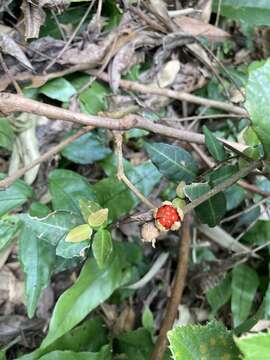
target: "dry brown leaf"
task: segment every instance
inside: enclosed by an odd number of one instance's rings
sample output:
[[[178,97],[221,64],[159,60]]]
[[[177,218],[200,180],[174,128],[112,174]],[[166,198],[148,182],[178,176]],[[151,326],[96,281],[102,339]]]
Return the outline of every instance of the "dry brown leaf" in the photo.
[[[175,17],[174,20],[176,23],[185,33],[190,34],[194,36],[201,36],[205,37],[210,41],[215,43],[216,42],[222,42],[229,38],[230,38],[230,34],[212,25],[204,23],[203,21],[197,19],[184,16],[180,16],[182,17]]]
[[[201,20],[205,23],[208,24],[211,16],[212,8],[212,0],[200,0],[198,3],[197,8],[199,10],[201,10],[200,16],[199,14]]]
[[[33,68],[30,62],[20,47],[12,38],[12,37],[7,34],[1,32],[0,37],[0,47],[3,52],[4,53],[14,57],[15,58],[23,65],[27,68],[33,70]]]
[[[175,60],[177,59],[169,61],[163,66],[163,67],[160,72],[159,72],[157,77],[158,83],[158,85],[162,88],[164,88],[171,85],[174,82],[177,75],[180,69],[180,64],[179,60]]]
[[[21,6],[22,11],[24,14],[25,36],[26,39],[34,38],[38,38],[41,25],[45,22],[46,15],[42,8],[42,7],[39,6],[34,4],[27,0],[24,0]]]
[[[122,72],[126,70],[130,65],[132,61],[134,54],[135,50],[135,46],[134,42],[130,42],[122,47],[114,57],[110,65],[110,85],[113,92],[116,93],[118,90]]]

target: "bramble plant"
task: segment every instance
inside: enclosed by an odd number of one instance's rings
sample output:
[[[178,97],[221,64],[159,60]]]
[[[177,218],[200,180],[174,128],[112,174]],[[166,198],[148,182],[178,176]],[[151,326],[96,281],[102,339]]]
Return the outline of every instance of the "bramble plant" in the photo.
[[[270,77],[269,40],[270,2],[253,0],[193,1],[190,9],[186,2],[166,2],[162,0],[136,1],[88,0],[50,1],[10,0],[0,3],[0,119],[1,172],[0,177],[0,359],[41,360],[205,360],[270,359],[270,335],[268,331],[270,315],[269,221],[270,179]]]

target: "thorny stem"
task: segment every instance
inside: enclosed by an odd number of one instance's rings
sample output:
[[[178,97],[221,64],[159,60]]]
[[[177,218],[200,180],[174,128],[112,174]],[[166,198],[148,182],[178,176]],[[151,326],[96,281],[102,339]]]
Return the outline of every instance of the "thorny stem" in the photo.
[[[54,155],[59,152],[70,143],[74,141],[84,134],[92,130],[94,128],[90,126],[83,128],[75,134],[74,135],[69,137],[65,140],[50,149],[30,164],[18,170],[13,174],[5,178],[4,180],[0,181],[0,190],[6,189],[8,187],[15,181],[24,175],[25,173],[44,161],[46,161]]]
[[[121,132],[115,131],[114,133],[116,145],[116,151],[118,162],[117,176],[119,180],[123,182],[141,201],[143,203],[150,209],[152,209],[156,206],[148,200],[130,181],[125,174],[124,169],[123,161],[122,140],[122,136]]]
[[[188,261],[191,241],[190,230],[190,219],[189,215],[185,217],[183,227],[182,233],[182,237],[179,241],[178,262],[172,290],[171,296],[169,300],[161,327],[159,335],[155,345],[153,353],[151,355],[150,360],[162,360],[167,346],[167,333],[172,327],[177,315],[179,305],[181,302],[183,291],[185,287],[187,274],[188,270]]]

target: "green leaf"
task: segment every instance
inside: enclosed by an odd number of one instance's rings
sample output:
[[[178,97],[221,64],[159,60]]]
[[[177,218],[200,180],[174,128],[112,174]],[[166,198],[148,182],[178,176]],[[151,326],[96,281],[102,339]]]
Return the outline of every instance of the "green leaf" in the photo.
[[[29,200],[34,194],[32,188],[23,181],[22,180],[18,180],[15,182],[10,186],[6,189],[0,191],[0,217],[12,210],[14,210]],[[2,180],[6,177],[4,174],[0,174],[0,180]]]
[[[0,251],[2,251],[6,249],[10,244],[14,238],[15,235],[18,230],[19,226],[19,224],[17,218],[13,216],[9,217],[7,217],[0,220]]]
[[[218,285],[208,291],[206,295],[208,303],[209,303],[212,309],[212,315],[215,316],[219,309],[228,302],[231,296],[232,291],[231,286],[231,276],[227,275]]]
[[[203,130],[204,132],[206,145],[208,149],[208,150],[215,160],[220,161],[224,160],[225,158],[225,153],[224,146],[215,136],[206,126],[203,126]]]
[[[107,329],[103,321],[100,317],[96,317],[89,320],[87,320],[58,339],[46,348],[39,348],[31,353],[18,358],[18,360],[37,360],[43,355],[50,353],[56,350],[66,350],[77,352],[89,351],[96,352],[100,350],[101,346],[105,345],[108,341],[107,336]]]
[[[233,185],[225,190],[224,193],[226,200],[226,207],[227,211],[230,211],[238,207],[242,202],[245,199],[246,193],[244,189],[237,185]]]
[[[245,242],[247,242],[253,246],[259,246],[264,245],[269,242],[270,225],[270,221],[268,221],[258,220],[254,226],[249,229],[243,238],[244,238]],[[260,210],[257,214],[258,215],[260,214]],[[252,222],[249,219],[248,223]]]
[[[90,240],[93,231],[92,228],[87,224],[83,224],[77,226],[71,230],[70,230],[65,239],[66,242],[76,243],[81,242],[85,240]]]
[[[63,78],[58,78],[48,82],[39,89],[39,92],[49,97],[50,98],[58,100],[63,102],[67,102],[71,96],[73,96],[76,92],[75,88],[65,79]]]
[[[241,264],[233,269],[232,274],[232,292],[231,307],[233,318],[234,325],[235,327],[241,324],[245,320],[246,320],[250,313],[252,305],[252,303],[259,285],[259,279],[257,273],[251,268],[245,264]]]
[[[240,349],[244,356],[244,360],[257,360],[261,359],[266,360],[270,360],[270,350],[269,352],[270,344],[270,334],[269,332],[267,333],[255,334],[244,337],[237,339],[236,337],[235,341],[237,345]]]
[[[33,217],[40,217],[38,218],[46,217],[50,212],[50,210],[48,206],[42,203],[38,202],[33,202],[30,207],[29,210],[29,215]]]
[[[108,209],[106,208],[102,209],[101,209],[89,215],[88,220],[88,224],[93,227],[96,228],[103,226],[107,223],[108,215]]]
[[[13,130],[11,126],[11,124],[9,120],[5,118],[1,117],[0,118],[0,147],[6,148],[7,150],[12,151],[14,139],[14,135]]]
[[[42,291],[48,285],[51,275],[55,260],[55,247],[39,239],[39,237],[34,233],[30,227],[24,224],[19,240],[19,254],[20,260],[25,276],[25,286],[27,302],[27,310],[29,318],[33,317],[39,299]]]
[[[197,167],[197,163],[193,159],[190,154],[179,146],[171,145],[164,143],[146,143],[146,149],[151,160],[157,167],[162,174],[171,180],[178,182],[182,180],[188,183],[193,181],[195,178],[198,170]]]
[[[233,360],[240,359],[239,352],[234,343],[231,332],[227,331],[222,323],[216,321],[212,321],[205,326],[197,325],[190,325],[178,327],[168,332],[168,336],[170,344],[170,348],[172,352],[174,360],[204,360],[231,359]]]
[[[235,20],[239,20],[247,23],[251,25],[264,25],[268,26],[270,21],[270,4],[268,0],[222,0],[221,5],[221,15]],[[213,10],[217,12],[218,8],[219,0],[214,0],[213,6]]]
[[[147,329],[137,329],[137,330],[124,333],[120,334],[117,339],[119,347],[119,351],[123,354],[125,354],[128,360],[150,360],[150,355],[153,349],[153,344],[151,336]]]
[[[95,194],[93,189],[86,179],[73,171],[60,169],[52,171],[49,175],[49,189],[52,196],[52,201],[54,210],[63,210],[63,209],[72,211],[81,215],[79,203],[81,199],[95,200]]]
[[[32,217],[26,214],[17,215],[19,219],[23,221],[36,235],[40,240],[43,240],[55,246],[56,246],[61,239],[66,236],[70,229],[77,225],[81,224],[81,218],[77,214],[66,212],[54,212],[43,218]]]
[[[97,113],[101,111],[105,111],[107,106],[106,96],[110,95],[110,91],[108,87],[99,82],[95,81],[90,85],[92,86],[80,94],[79,98],[81,107],[83,111],[88,113],[92,115],[96,115]]]
[[[270,124],[269,120],[270,116],[270,110],[269,106],[270,100],[270,59],[264,65],[258,68],[251,71],[249,77],[246,89],[246,101],[245,105],[250,115],[253,129],[256,133],[258,137],[261,141],[263,145],[265,154],[269,159],[270,155]]]
[[[83,135],[79,138],[71,143],[62,150],[62,155],[71,161],[80,164],[92,164],[97,161],[105,158],[111,153],[111,149],[104,145],[104,143],[101,138],[91,132]],[[76,131],[73,131],[68,134],[70,136],[76,133]]]
[[[220,221],[226,212],[226,199],[223,192],[221,192],[210,198],[197,207],[196,206],[195,212],[202,222],[212,227],[216,226]],[[192,201],[210,190],[210,186],[206,183],[194,183],[190,185],[187,185],[184,189],[186,196]]]
[[[228,179],[232,176],[239,171],[238,165],[223,165],[223,166],[211,172],[208,177],[210,182],[212,186],[215,186],[223,182]]]
[[[95,234],[93,240],[92,248],[93,254],[96,260],[98,265],[100,269],[104,268],[113,250],[113,246],[110,232],[108,230],[104,229],[99,229]]]
[[[62,351],[54,351],[45,355],[40,358],[40,360],[111,360],[112,358],[112,354],[111,350],[109,346],[105,346],[99,353],[83,352]]]
[[[42,342],[41,347],[44,348],[51,344],[60,337],[66,333],[79,323],[94,309],[108,298],[110,297],[114,290],[123,284],[124,275],[123,271],[126,264],[123,260],[119,247],[117,246],[111,259],[110,263],[104,270],[100,270],[97,265],[95,259],[91,259],[86,262],[75,284],[62,294],[56,303],[49,327],[49,331],[46,337]]]
[[[97,203],[96,202],[84,199],[81,199],[79,202],[80,210],[85,222],[88,222],[89,215],[101,209],[100,205]]]
[[[151,335],[154,331],[154,319],[153,314],[148,306],[145,306],[142,317],[142,321],[143,327],[149,331]]]
[[[139,199],[129,190],[123,182],[119,181],[115,176],[111,176],[100,181],[94,185],[94,189],[96,192],[98,203],[104,208],[109,208],[109,219],[114,221],[122,215],[127,213],[139,203]],[[151,162],[146,162],[138,166],[134,167],[130,165],[126,174],[130,181],[146,196],[150,194],[154,187],[160,181],[160,174]]]

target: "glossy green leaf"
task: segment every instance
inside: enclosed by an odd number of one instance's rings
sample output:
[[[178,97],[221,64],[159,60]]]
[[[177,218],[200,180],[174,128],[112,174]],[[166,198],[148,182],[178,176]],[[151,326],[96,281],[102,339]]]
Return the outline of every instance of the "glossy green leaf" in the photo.
[[[212,315],[215,315],[222,306],[228,302],[231,296],[232,291],[231,286],[231,276],[227,275],[218,285],[208,291],[206,295],[208,303],[209,303],[212,309]]]
[[[101,209],[101,206],[97,203],[93,201],[84,199],[81,199],[79,202],[80,210],[85,222],[88,222],[88,219],[90,215],[91,214],[95,212],[96,212]]]
[[[95,200],[95,195],[94,191],[92,187],[85,178],[74,172],[69,170],[64,170],[61,169],[52,171],[49,175],[49,189],[52,196],[52,201],[54,210],[63,210],[63,209],[72,211],[81,215],[79,203],[81,199]]]
[[[242,203],[245,198],[246,194],[246,192],[243,188],[238,185],[233,185],[225,190],[224,193],[226,200],[226,207],[227,211],[230,211],[236,208]]]
[[[43,355],[59,350],[65,351],[83,352],[87,351],[98,352],[102,346],[106,344],[108,340],[107,335],[108,332],[103,321],[100,317],[96,317],[89,320],[87,320],[58,339],[46,348],[39,348],[31,353],[18,358],[18,360],[37,360]],[[96,336],[97,333],[100,336]]]
[[[79,138],[71,143],[62,150],[62,155],[68,159],[76,163],[81,164],[91,164],[106,157],[111,153],[111,149],[105,145],[101,138],[91,132],[83,135]],[[75,131],[69,132],[69,136],[75,133]]]
[[[235,339],[235,341],[237,345],[240,349],[243,355],[245,360],[270,360],[270,333],[268,332],[269,333],[264,333],[249,335],[241,338]]]
[[[250,228],[244,236],[243,238],[245,241],[253,246],[259,246],[264,245],[269,242],[270,225],[270,221],[268,221],[258,220],[254,226]],[[257,217],[258,217],[260,213],[260,208],[257,213]],[[253,221],[249,220],[248,220],[249,225]]]
[[[45,355],[40,358],[40,360],[111,360],[112,358],[112,354],[111,350],[109,346],[105,346],[99,353],[85,352],[60,351],[54,351]]]
[[[142,328],[134,331],[127,332],[120,334],[117,338],[120,353],[125,354],[128,360],[150,360],[150,355],[153,350],[153,342],[150,334],[148,330]]]
[[[14,210],[29,200],[34,194],[32,188],[23,181],[22,180],[18,180],[15,182],[10,186],[6,189],[0,191],[0,216],[2,216],[6,213],[12,210]],[[1,174],[0,175],[0,180],[3,180],[5,177],[5,175]]]
[[[39,92],[53,99],[55,99],[63,102],[67,102],[76,92],[75,88],[65,79],[63,78],[58,78],[52,80],[48,82],[39,89]]]
[[[59,242],[57,245],[56,250],[56,255],[66,259],[70,259],[76,257],[83,258],[87,255],[87,251],[90,247],[91,243],[89,240],[82,241],[77,243],[66,242],[64,236]]]
[[[221,5],[221,15],[235,20],[239,20],[247,23],[250,25],[269,25],[270,21],[270,4],[268,0],[222,0]],[[213,10],[217,12],[218,8],[219,0],[214,0],[213,6]]]
[[[14,133],[12,129],[10,121],[8,119],[1,117],[0,118],[0,147],[6,148],[6,149],[11,151],[13,147],[14,137]]]
[[[66,242],[76,243],[81,242],[85,240],[90,240],[93,231],[92,228],[87,224],[81,224],[83,225],[79,225],[69,231],[65,239]]]
[[[106,208],[104,208],[90,214],[88,218],[88,224],[93,227],[95,228],[100,227],[107,223],[108,215],[108,209]]]
[[[178,327],[168,332],[168,338],[170,343],[170,347],[174,360],[199,360],[206,359],[204,360],[230,359],[235,360],[240,359],[239,355],[240,353],[234,344],[231,332],[227,331],[222,323],[216,321],[212,321],[206,325],[190,325]]]
[[[60,337],[66,333],[79,323],[95,308],[106,300],[123,282],[124,275],[123,271],[126,264],[120,254],[119,247],[117,247],[108,265],[104,270],[100,270],[97,265],[95,259],[91,259],[86,262],[75,284],[63,293],[58,300],[55,306],[51,320],[48,333],[46,337],[43,341],[41,347],[44,348],[51,344]]]
[[[81,218],[76,214],[68,212],[54,212],[43,218],[32,217],[26,214],[21,214],[17,217],[26,224],[36,235],[41,240],[46,241],[55,246],[56,246],[61,239],[66,236],[70,229],[77,225],[81,224]]]
[[[196,213],[202,222],[212,227],[216,226],[220,221],[226,212],[226,199],[223,192],[221,192],[210,198],[204,202],[195,209]],[[206,183],[195,183],[186,186],[184,190],[187,197],[192,201],[210,190],[210,186]]]
[[[251,268],[245,264],[241,264],[233,269],[232,274],[232,290],[231,309],[233,317],[234,326],[240,325],[249,315],[252,307],[252,303],[259,285],[259,279],[257,273]]]
[[[146,149],[151,160],[157,167],[162,174],[171,180],[179,182],[179,181],[183,180],[188,183],[194,180],[198,171],[197,167],[197,163],[193,159],[190,154],[179,146],[171,145],[164,143],[146,143]]]
[[[208,149],[208,150],[215,160],[220,161],[224,160],[225,158],[225,153],[224,146],[215,136],[206,126],[203,126],[203,130],[204,132],[206,145]]]
[[[113,245],[110,232],[108,230],[104,229],[99,229],[95,234],[93,240],[92,248],[93,254],[96,260],[99,267],[100,269],[104,268],[108,261],[112,253],[113,249]]]
[[[209,181],[213,187],[223,182],[228,179],[232,176],[239,171],[238,165],[223,165],[223,166],[211,172],[207,177]]]
[[[82,110],[90,114],[94,115],[101,111],[105,111],[107,106],[106,96],[110,95],[110,91],[108,87],[99,82],[95,81],[90,85],[92,86],[80,94],[79,98]]]
[[[265,154],[269,159],[270,155],[270,124],[269,120],[270,116],[270,110],[269,106],[270,98],[270,59],[264,65],[250,72],[248,81],[246,89],[246,101],[245,105],[250,115],[253,129],[256,133],[258,137],[261,141],[263,145]]]
[[[138,198],[127,188],[125,184],[117,179],[115,175],[100,181],[94,185],[94,189],[96,192],[98,203],[104,208],[109,208],[109,219],[113,221],[117,219],[122,215],[127,213],[140,202]],[[147,162],[135,167],[129,166],[126,174],[130,181],[146,196],[150,194],[154,187],[160,181],[160,174],[156,168],[151,162]]]
[[[27,311],[29,317],[33,317],[39,299],[42,291],[49,283],[55,260],[55,247],[44,241],[43,241],[32,231],[31,227],[24,224],[19,240],[19,257],[25,276],[25,286],[27,302]]]

